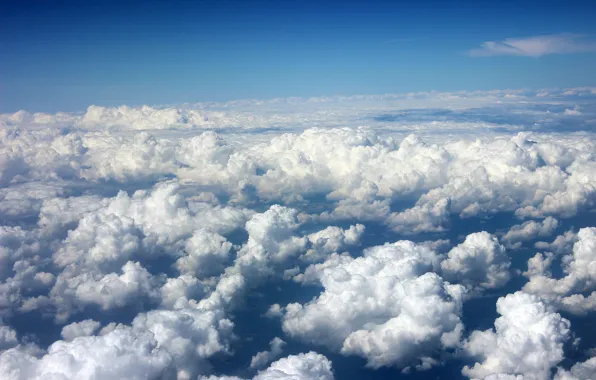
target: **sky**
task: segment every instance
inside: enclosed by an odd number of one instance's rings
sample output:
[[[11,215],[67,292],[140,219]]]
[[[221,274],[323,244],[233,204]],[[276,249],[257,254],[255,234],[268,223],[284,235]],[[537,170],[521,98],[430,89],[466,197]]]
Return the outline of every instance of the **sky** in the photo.
[[[398,93],[425,91],[485,90],[499,88],[563,88],[596,84],[596,44],[595,3],[588,1],[468,1],[458,2],[426,1],[234,1],[9,1],[0,2],[0,112],[31,111],[81,111],[91,104],[107,106],[219,101],[253,98],[263,99],[280,97]]]
[[[47,1],[3,1],[0,18],[0,380],[362,380],[595,380],[596,368],[596,46],[593,4],[574,2],[418,2],[406,3],[238,1],[169,2]]]

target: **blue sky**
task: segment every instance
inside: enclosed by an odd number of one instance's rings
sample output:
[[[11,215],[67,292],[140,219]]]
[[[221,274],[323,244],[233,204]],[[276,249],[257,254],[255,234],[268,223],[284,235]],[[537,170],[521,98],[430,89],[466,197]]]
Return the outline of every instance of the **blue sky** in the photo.
[[[442,2],[438,1],[384,2],[344,1],[340,2],[300,1],[129,1],[124,4],[113,1],[34,1],[2,1],[0,8],[0,112],[29,111],[72,111],[84,109],[89,105],[156,104],[258,98],[385,93],[437,90],[444,91],[508,88],[538,88],[596,85],[596,44],[596,6],[591,2]],[[502,42],[496,45],[481,45],[488,41]],[[531,40],[536,36],[547,36],[545,40]],[[469,53],[480,48],[482,54]]]

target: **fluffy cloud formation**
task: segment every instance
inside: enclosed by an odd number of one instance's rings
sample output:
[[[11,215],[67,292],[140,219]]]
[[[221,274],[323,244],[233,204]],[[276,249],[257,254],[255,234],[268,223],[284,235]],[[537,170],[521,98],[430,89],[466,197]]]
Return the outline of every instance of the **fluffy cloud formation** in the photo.
[[[468,53],[473,56],[484,56],[507,55],[537,57],[552,54],[566,54],[596,51],[596,42],[587,38],[583,35],[570,33],[537,36],[521,38],[508,38],[500,42],[491,41],[482,43],[481,48],[472,50]]]
[[[529,281],[524,287],[524,291],[540,295],[560,309],[576,314],[583,314],[596,309],[596,290],[595,286],[596,274],[596,228],[584,228],[578,232],[576,241],[573,246],[573,252],[562,257],[561,261],[564,275],[561,279],[553,278],[549,268],[553,260],[553,255],[538,254],[528,261],[528,273]]]
[[[258,353],[252,357],[250,365],[251,368],[261,368],[281,355],[284,347],[286,343],[282,339],[275,337],[270,343],[270,351],[263,351]]]
[[[544,380],[550,378],[550,370],[564,358],[563,345],[570,336],[570,322],[554,312],[538,297],[521,292],[517,292],[501,298],[497,301],[497,311],[501,316],[495,320],[495,330],[474,331],[464,344],[465,353],[479,360],[472,366],[464,367],[463,374],[472,378],[486,378],[491,375],[497,377],[499,373],[510,375],[521,375],[525,378]]]
[[[10,183],[27,179],[64,179],[81,178],[88,181],[152,182],[171,177],[223,194],[234,202],[248,204],[260,201],[280,202],[309,207],[312,199],[325,196],[327,203],[320,214],[324,220],[351,219],[383,221],[400,232],[409,233],[446,230],[451,215],[467,217],[511,211],[520,217],[573,216],[582,208],[593,204],[594,184],[593,141],[574,137],[553,141],[546,136],[526,133],[486,140],[443,141],[439,144],[430,144],[413,135],[398,140],[377,134],[370,128],[308,129],[302,132],[276,136],[264,143],[257,140],[244,146],[211,131],[187,138],[158,138],[145,132],[132,135],[96,132],[62,134],[54,129],[44,132],[14,128],[14,133],[6,137],[7,156],[26,162],[20,175],[7,174]],[[404,210],[392,210],[392,202],[399,197],[412,197],[416,204]],[[51,151],[50,157],[36,157],[43,151]],[[8,174],[17,165],[7,165]]]
[[[88,319],[80,322],[75,322],[65,326],[62,328],[61,337],[66,341],[71,341],[78,337],[87,336],[92,336],[100,328],[101,324],[99,322],[92,320]]]
[[[559,369],[554,378],[554,380],[586,380],[593,379],[596,374],[596,357],[592,357],[586,361],[574,364],[569,371],[563,369]]]
[[[466,369],[474,378],[517,379],[544,374],[536,356],[550,369],[560,365],[558,376],[590,377],[591,360],[570,367],[557,349],[568,335],[551,307],[580,314],[593,311],[592,233],[586,226],[596,202],[596,140],[592,137],[595,89],[587,87],[561,90],[516,90],[268,100],[158,107],[90,107],[82,113],[47,114],[20,112],[0,117],[0,377],[80,379],[127,378],[195,379],[221,372],[258,378],[332,379],[331,362],[314,351],[277,360],[293,343],[321,345],[341,354],[333,357],[338,376],[346,377],[344,365],[354,354],[367,360],[364,377],[380,367],[389,373],[439,366],[462,351],[466,303],[484,302],[482,295],[504,296],[510,275],[523,271],[530,280],[523,290],[537,295],[529,301],[519,295],[505,297],[494,330],[476,331],[463,343],[475,364]],[[533,242],[539,253],[523,269],[512,248]],[[523,352],[508,347],[513,335],[528,338]],[[535,315],[522,321],[529,331],[518,332],[516,313]],[[260,339],[242,336],[248,326],[259,326]],[[256,342],[271,341],[269,348],[257,346]],[[577,329],[575,336],[582,339],[585,332]],[[553,240],[552,233],[568,231]]]
[[[577,234],[570,230],[561,235],[557,236],[554,241],[550,243],[541,241],[535,243],[535,248],[540,250],[544,250],[558,254],[563,254],[568,252],[572,250],[573,245],[577,240]]]
[[[137,316],[132,323],[133,328],[140,331],[148,331],[152,333],[159,346],[168,352],[177,371],[177,379],[191,379],[198,373],[209,372],[210,366],[206,360],[216,354],[229,353],[229,341],[233,335],[233,323],[227,318],[222,310],[215,309],[207,310],[198,305],[193,301],[186,302],[181,299],[181,304],[175,305],[174,310],[154,310]]]
[[[253,380],[287,379],[303,379],[332,380],[334,379],[331,362],[323,356],[314,352],[310,352],[305,354],[293,355],[279,360],[271,364],[269,368],[259,373]]]
[[[170,108],[168,109],[156,109],[148,106],[144,106],[140,108],[131,108],[126,106],[122,106],[117,108],[110,108],[95,106],[90,106],[79,122],[79,125],[86,128],[101,127],[101,128],[123,126],[141,130],[146,129],[163,129],[175,127],[190,127],[198,125],[206,124],[207,118],[195,110],[183,111]]]
[[[319,282],[325,289],[318,297],[305,304],[292,303],[286,306],[283,318],[283,329],[287,334],[309,342],[326,345],[346,355],[358,355],[366,358],[370,367],[393,366],[405,367],[419,362],[439,349],[457,346],[463,327],[460,319],[462,299],[464,290],[461,286],[449,284],[432,271],[438,266],[438,256],[427,247],[406,241],[401,241],[397,243],[366,249],[362,257],[354,259],[348,256],[335,254],[323,263],[310,266],[300,278],[303,282]]]
[[[452,282],[461,283],[471,290],[475,290],[495,288],[503,286],[510,278],[509,269],[510,261],[503,246],[499,244],[498,240],[486,232],[480,232],[468,235],[463,243],[455,247],[448,252],[447,257],[441,264],[442,273],[444,278]]]
[[[309,352],[296,355],[292,355],[281,359],[271,364],[271,366],[264,370],[259,372],[252,380],[259,380],[287,379],[296,380],[334,380],[331,362],[325,357],[315,352]],[[201,380],[242,380],[241,378],[230,376],[212,376],[208,377],[202,377]]]
[[[171,357],[164,350],[157,348],[157,343],[150,333],[139,333],[127,328],[117,328],[109,333],[102,336],[79,337],[70,342],[60,341],[56,342],[49,347],[46,354],[38,358],[33,355],[24,347],[16,347],[0,353],[0,372],[3,378],[14,380],[29,380],[54,378],[59,379],[112,379],[116,378],[139,379],[158,378],[167,370],[171,362]]]
[[[506,244],[513,248],[519,248],[523,242],[532,240],[538,237],[543,237],[550,236],[558,226],[558,222],[555,218],[547,217],[542,222],[528,221],[520,225],[513,225],[501,239]]]
[[[0,325],[0,354],[4,350],[11,348],[18,345],[17,335],[16,331],[8,326]]]

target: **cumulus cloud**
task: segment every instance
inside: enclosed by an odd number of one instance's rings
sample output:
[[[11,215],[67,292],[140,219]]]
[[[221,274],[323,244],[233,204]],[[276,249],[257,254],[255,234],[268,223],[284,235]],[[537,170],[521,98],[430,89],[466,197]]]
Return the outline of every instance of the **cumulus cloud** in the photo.
[[[207,118],[195,110],[184,111],[172,108],[158,109],[147,106],[136,108],[132,108],[127,106],[123,106],[116,108],[109,108],[97,106],[90,106],[79,122],[80,125],[87,128],[98,127],[104,128],[117,126],[128,127],[141,130],[146,129],[164,129],[168,128],[206,124]]]
[[[464,367],[463,374],[471,378],[502,378],[500,373],[510,375],[520,375],[531,379],[544,380],[550,378],[550,370],[564,358],[563,346],[570,335],[570,322],[552,311],[539,297],[521,292],[517,292],[500,298],[497,302],[497,311],[501,316],[495,320],[495,328],[483,331],[474,331],[464,343],[464,349],[466,353],[478,361],[473,365]]]
[[[259,373],[254,379],[257,380],[282,379],[305,379],[332,380],[334,379],[331,362],[323,356],[314,352],[310,352],[305,354],[293,355],[279,360],[271,364],[269,368]]]
[[[288,356],[273,363],[266,369],[258,373],[253,379],[254,380],[292,379],[293,380],[333,380],[334,378],[331,362],[324,356],[312,351],[311,352]],[[202,377],[201,380],[242,380],[241,378],[232,376],[211,376],[207,377]]]
[[[132,324],[133,328],[140,331],[148,331],[152,333],[159,347],[164,349],[168,352],[177,371],[178,379],[191,379],[199,373],[204,373],[210,371],[210,364],[205,360],[216,354],[222,354],[229,353],[229,341],[233,335],[233,323],[225,317],[223,310],[217,309],[206,310],[193,301],[183,302],[171,310],[155,310],[137,315]]]
[[[453,347],[458,344],[463,327],[460,318],[463,290],[462,286],[449,284],[432,271],[437,267],[439,259],[435,253],[426,247],[405,241],[366,249],[362,257],[354,259],[348,256],[335,254],[323,263],[310,266],[302,277],[302,282],[319,281],[325,290],[318,296],[306,304],[293,303],[286,306],[283,318],[283,330],[289,335],[312,343],[325,345],[346,355],[354,354],[366,358],[369,366],[374,368],[396,365],[402,367],[420,363],[421,358],[432,356],[437,349]]]
[[[18,345],[19,343],[17,336],[17,332],[9,326],[0,325],[0,353],[3,351]]]
[[[592,357],[585,361],[577,363],[572,366],[569,371],[559,368],[559,369],[554,377],[554,380],[588,380],[593,378],[596,374],[596,357]]]
[[[92,320],[88,319],[80,322],[75,322],[65,326],[62,328],[61,337],[66,341],[71,341],[78,337],[87,336],[92,336],[100,328],[101,324],[99,322]]]
[[[444,278],[452,282],[461,283],[471,290],[476,290],[502,287],[510,278],[509,270],[510,264],[510,260],[506,253],[504,248],[495,237],[484,231],[482,232],[474,233],[467,236],[464,242],[449,251],[446,259],[441,264],[442,273]]]
[[[577,235],[577,240],[574,244],[572,252],[562,257],[561,261],[564,274],[562,278],[553,278],[549,270],[553,257],[549,255],[538,254],[528,261],[528,274],[529,282],[523,287],[524,291],[540,295],[557,307],[575,314],[582,314],[596,309],[596,289],[594,285],[596,277],[595,265],[596,259],[596,228],[582,228]]]
[[[19,346],[0,353],[0,373],[4,379],[25,380],[54,378],[67,379],[109,379],[118,378],[137,379],[158,378],[167,370],[171,362],[171,358],[166,351],[157,347],[157,343],[150,333],[140,333],[127,328],[117,328],[104,336],[93,336],[79,337],[70,342],[57,341],[48,348],[47,353],[39,358],[29,353],[27,349]]]
[[[584,35],[571,33],[563,33],[559,34],[534,36],[519,38],[507,38],[502,41],[490,41],[482,43],[480,48],[468,51],[471,56],[486,56],[507,55],[537,57],[553,54],[566,54],[588,52],[596,51],[596,42],[592,39]]]
[[[557,236],[554,241],[550,243],[541,241],[535,243],[535,248],[552,252],[556,254],[561,254],[566,253],[572,250],[573,245],[577,240],[577,234],[570,230],[561,235]]]
[[[183,256],[176,261],[176,268],[182,273],[186,273],[201,277],[219,274],[224,271],[224,265],[229,259],[232,244],[219,234],[206,230],[199,229],[194,232],[191,238],[187,240],[185,247],[185,251],[188,255]]]
[[[331,362],[315,352],[280,359],[286,339],[299,339],[304,344],[323,345],[345,356],[358,355],[366,360],[370,371],[385,366],[390,371],[424,370],[441,364],[462,347],[464,302],[485,292],[501,296],[512,271],[523,270],[505,249],[532,242],[540,253],[528,261],[526,292],[537,296],[505,297],[494,330],[473,332],[463,346],[477,364],[467,368],[471,376],[498,379],[529,377],[560,365],[558,376],[585,377],[592,363],[558,364],[558,346],[568,336],[551,307],[580,314],[594,310],[591,229],[577,230],[596,203],[596,145],[589,128],[595,88],[568,89],[517,90],[269,100],[159,107],[89,107],[85,112],[48,114],[20,112],[0,117],[0,377],[17,379],[158,378],[194,379],[211,375],[222,361],[230,363],[229,374],[255,374],[256,378],[332,379]],[[250,343],[233,328],[254,322],[240,318],[263,318],[259,323],[280,323],[285,333],[266,347],[239,347]],[[523,352],[509,347],[510,335],[529,337]],[[513,322],[528,309],[543,322],[520,318],[528,332]],[[42,319],[43,335],[29,319],[20,318]],[[550,236],[557,230],[568,231],[553,240]],[[514,227],[510,215],[522,220]],[[560,260],[564,275],[557,274]],[[304,291],[287,291],[302,286]]]
[[[558,221],[552,217],[547,217],[542,222],[528,221],[520,225],[513,225],[501,239],[507,245],[512,248],[517,248],[524,242],[532,240],[538,237],[543,237],[550,236],[558,226]]]
[[[251,358],[250,368],[261,368],[281,355],[284,347],[286,343],[282,339],[275,337],[270,343],[270,351],[263,351],[258,353]]]

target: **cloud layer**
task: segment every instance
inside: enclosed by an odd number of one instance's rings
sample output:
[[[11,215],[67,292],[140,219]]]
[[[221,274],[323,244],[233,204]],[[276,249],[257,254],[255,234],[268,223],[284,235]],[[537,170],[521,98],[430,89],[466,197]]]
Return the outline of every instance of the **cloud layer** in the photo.
[[[418,370],[431,374],[491,379],[589,379],[594,372],[590,335],[574,323],[593,316],[596,294],[594,267],[596,234],[591,216],[596,205],[596,140],[592,133],[596,112],[593,87],[561,90],[436,93],[255,101],[163,107],[90,107],[82,113],[43,114],[20,112],[0,117],[0,379],[321,379],[370,377],[387,372],[397,378],[417,375]],[[533,54],[549,52],[517,43]]]

